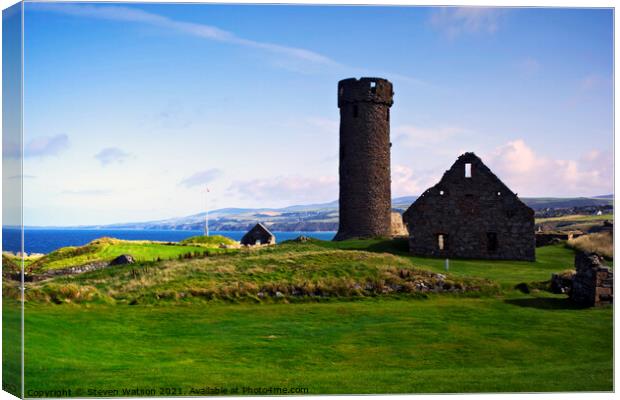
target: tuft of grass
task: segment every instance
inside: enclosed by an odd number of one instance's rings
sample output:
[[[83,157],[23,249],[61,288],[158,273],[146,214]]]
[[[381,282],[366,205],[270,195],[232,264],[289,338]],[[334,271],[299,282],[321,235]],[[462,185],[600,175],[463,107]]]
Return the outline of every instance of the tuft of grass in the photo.
[[[568,246],[577,250],[590,253],[596,253],[608,259],[613,259],[613,237],[611,232],[601,232],[581,236],[567,241]]]
[[[21,268],[20,265],[20,259],[16,257],[8,255],[3,253],[2,256],[2,274],[13,274],[20,273]]]
[[[211,236],[194,236],[183,240],[178,243],[183,244],[197,244],[202,245],[206,247],[219,247],[220,245],[233,246],[239,245],[239,243],[227,237],[220,235],[213,235]]]

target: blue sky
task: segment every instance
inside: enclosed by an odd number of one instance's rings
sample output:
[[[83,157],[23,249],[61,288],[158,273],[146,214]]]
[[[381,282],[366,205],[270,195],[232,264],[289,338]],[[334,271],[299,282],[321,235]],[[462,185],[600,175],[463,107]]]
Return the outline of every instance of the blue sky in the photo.
[[[25,83],[24,106],[25,155],[24,218],[27,225],[70,225],[146,220],[191,214],[204,210],[204,185],[210,186],[209,207],[270,207],[335,200],[338,192],[338,134],[337,81],[347,77],[374,76],[389,78],[395,85],[395,100],[391,115],[393,196],[415,195],[430,187],[463,151],[474,151],[520,196],[566,196],[607,194],[613,191],[613,90],[613,11],[604,9],[543,9],[194,5],[168,4],[25,4]]]

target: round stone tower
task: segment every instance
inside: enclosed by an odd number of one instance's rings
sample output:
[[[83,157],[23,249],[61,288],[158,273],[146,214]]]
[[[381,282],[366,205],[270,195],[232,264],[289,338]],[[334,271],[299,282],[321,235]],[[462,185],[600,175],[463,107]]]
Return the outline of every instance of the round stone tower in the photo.
[[[338,85],[338,106],[340,110],[340,163],[339,168],[340,184],[339,207],[339,229],[334,241],[360,237],[390,236],[391,218],[390,135],[390,108],[393,103],[393,87],[389,81],[381,78],[362,78],[358,80],[352,78],[340,81]]]

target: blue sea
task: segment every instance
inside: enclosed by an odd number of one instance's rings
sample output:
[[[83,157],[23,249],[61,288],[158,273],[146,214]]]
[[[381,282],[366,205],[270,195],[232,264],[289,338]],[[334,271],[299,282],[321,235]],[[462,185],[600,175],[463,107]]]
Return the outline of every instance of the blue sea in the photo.
[[[118,230],[96,229],[52,229],[26,228],[24,232],[25,253],[48,253],[59,248],[69,246],[81,246],[95,239],[103,237],[112,237],[127,240],[147,240],[176,242],[192,236],[202,235],[203,231],[181,230]],[[20,252],[20,229],[3,227],[2,244],[2,251]],[[293,239],[301,235],[323,240],[331,240],[336,232],[273,232],[276,237],[277,242]],[[210,235],[220,235],[228,237],[234,240],[240,240],[245,232],[237,231],[212,231]]]

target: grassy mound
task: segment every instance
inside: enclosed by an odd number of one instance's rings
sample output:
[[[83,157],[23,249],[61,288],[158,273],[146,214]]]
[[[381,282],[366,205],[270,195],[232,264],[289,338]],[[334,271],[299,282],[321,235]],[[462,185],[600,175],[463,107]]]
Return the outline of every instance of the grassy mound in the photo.
[[[100,301],[136,304],[163,302],[209,301],[213,300],[262,302],[267,301],[292,301],[334,298],[354,298],[394,294],[416,295],[438,292],[470,292],[496,291],[498,286],[487,280],[463,277],[456,278],[415,267],[408,258],[386,253],[333,249],[327,249],[314,244],[288,244],[258,251],[239,251],[221,256],[167,261],[109,268],[78,275],[61,277],[33,284],[28,292],[30,300],[40,300],[48,302]],[[86,296],[77,295],[86,287]]]
[[[28,273],[38,273],[53,269],[62,269],[100,261],[110,261],[123,254],[130,254],[138,261],[151,261],[171,259],[190,254],[201,254],[205,251],[204,247],[173,243],[142,241],[127,241],[111,238],[99,238],[83,246],[75,247],[65,247],[54,251],[38,259],[27,267]]]
[[[195,236],[185,239],[180,242],[182,244],[197,244],[202,245],[206,247],[219,247],[220,245],[233,246],[237,245],[239,243],[227,237],[220,235],[214,235],[212,236]]]
[[[2,274],[14,274],[20,272],[20,264],[19,266],[20,260],[16,257],[12,256],[8,254],[2,254]]]
[[[613,259],[613,235],[609,232],[602,232],[600,233],[595,233],[578,237],[579,238],[572,239],[567,242],[568,246],[580,251],[599,254],[608,259]]]

